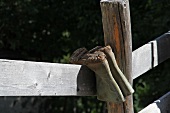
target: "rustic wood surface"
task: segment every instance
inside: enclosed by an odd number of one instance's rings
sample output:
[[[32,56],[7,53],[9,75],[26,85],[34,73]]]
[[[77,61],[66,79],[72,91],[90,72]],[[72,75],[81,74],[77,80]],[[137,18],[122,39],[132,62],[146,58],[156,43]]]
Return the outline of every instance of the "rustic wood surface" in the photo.
[[[95,95],[96,93],[95,86],[96,86],[94,82],[95,80],[94,73],[85,67],[86,66],[67,64],[48,63],[36,62],[22,61],[6,60],[2,60],[1,58],[0,63],[0,96],[49,96],[53,96],[76,95],[80,96],[87,95]]]
[[[153,102],[153,103],[149,105],[139,112],[140,113],[170,113],[170,92],[169,92],[157,100]]]
[[[166,33],[152,41],[133,51],[132,58],[132,73],[133,79],[134,79],[151,69],[153,68],[164,61],[170,58],[170,32],[168,32]]]
[[[84,66],[78,65],[66,64],[50,63],[36,62],[24,61],[6,60],[0,59],[0,96],[23,96],[46,95],[74,95],[81,96],[96,95],[96,91],[95,84],[96,86],[94,73]],[[170,47],[170,32],[168,32],[139,48],[132,53],[132,71],[133,79],[134,79],[144,73],[156,66],[167,59],[170,58],[170,52],[168,52]]]
[[[112,47],[116,57],[117,62],[119,66],[122,71],[126,76],[130,83],[132,83],[132,78],[131,74],[132,70],[132,52],[131,33],[130,15],[129,8],[129,4],[128,0],[127,1],[121,0],[102,0],[101,3],[102,20],[103,24],[104,37],[105,45],[109,45]],[[107,103],[108,109],[108,113],[133,113],[133,104],[132,95],[127,97],[126,96],[126,101],[123,103],[117,104],[109,102]]]

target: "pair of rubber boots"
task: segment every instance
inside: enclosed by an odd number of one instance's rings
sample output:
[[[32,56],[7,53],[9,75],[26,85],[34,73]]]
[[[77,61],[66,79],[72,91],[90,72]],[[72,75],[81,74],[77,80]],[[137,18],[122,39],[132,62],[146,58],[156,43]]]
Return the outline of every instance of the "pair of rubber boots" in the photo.
[[[123,102],[125,101],[125,97],[133,93],[134,91],[132,87],[124,75],[119,68],[116,61],[115,56],[110,46],[102,47],[98,46],[89,51],[85,48],[80,48],[75,51],[72,55],[70,59],[70,63],[85,65],[93,71],[95,72],[96,78],[97,96],[98,99],[103,101],[119,103],[119,102]]]

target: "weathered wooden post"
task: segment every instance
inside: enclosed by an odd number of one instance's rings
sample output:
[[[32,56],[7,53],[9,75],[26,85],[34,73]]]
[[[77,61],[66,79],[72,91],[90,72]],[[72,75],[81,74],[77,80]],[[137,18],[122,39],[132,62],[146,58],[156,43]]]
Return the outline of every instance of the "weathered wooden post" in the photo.
[[[126,76],[130,83],[132,84],[132,74],[131,76],[132,70],[132,52],[131,33],[131,24],[130,20],[129,1],[127,0],[102,0],[100,4],[101,6],[102,17],[103,25],[104,37],[105,45],[109,45],[112,47],[116,57],[117,62],[120,68]],[[126,101],[123,103],[117,104],[109,102],[107,103],[108,109],[108,113],[133,113],[133,102],[132,95],[127,97],[126,96]]]

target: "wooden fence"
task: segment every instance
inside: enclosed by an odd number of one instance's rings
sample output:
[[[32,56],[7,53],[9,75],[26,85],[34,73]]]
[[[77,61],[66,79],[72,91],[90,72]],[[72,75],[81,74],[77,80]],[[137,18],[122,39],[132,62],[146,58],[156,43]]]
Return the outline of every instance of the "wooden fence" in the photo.
[[[94,73],[85,66],[69,64],[50,63],[38,62],[22,61],[10,60],[6,60],[0,59],[0,96],[71,96],[92,96],[96,95],[96,89],[95,78]],[[115,53],[118,64],[120,68],[126,76],[130,83],[132,84],[133,80],[144,73],[153,68],[162,62],[170,58],[170,52],[167,52],[167,48],[170,49],[170,32],[168,32],[132,52],[131,33],[130,15],[129,6],[129,2],[124,0],[101,0],[101,6],[102,16],[104,36],[105,45],[110,45],[113,49]],[[112,103],[107,103],[108,109],[108,113],[133,113],[133,102],[132,95],[126,97],[126,102],[118,104]],[[170,98],[169,93],[163,97],[153,103],[138,113],[150,113],[150,107],[160,112],[153,112],[155,113],[164,113],[164,109],[168,110],[167,109],[168,103]]]

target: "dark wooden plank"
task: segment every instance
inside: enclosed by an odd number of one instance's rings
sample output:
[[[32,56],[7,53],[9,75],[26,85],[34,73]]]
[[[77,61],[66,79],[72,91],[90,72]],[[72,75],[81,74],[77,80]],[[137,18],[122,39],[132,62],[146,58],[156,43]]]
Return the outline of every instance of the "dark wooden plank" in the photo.
[[[132,73],[133,79],[134,79],[151,69],[158,65],[164,61],[170,58],[170,32],[168,32],[166,33],[152,41],[151,41],[148,43],[139,48],[134,51],[133,50],[132,57]]]
[[[50,63],[36,62],[24,61],[6,60],[0,59],[0,96],[39,96],[37,95],[44,96],[70,96],[68,95],[81,96],[94,95],[96,94],[96,90],[95,85],[96,87],[94,73],[87,68],[87,67],[79,65],[67,64]]]
[[[101,3],[102,19],[103,25],[104,37],[105,45],[109,45],[112,47],[116,57],[116,59],[120,68],[130,82],[131,84],[132,82],[132,78],[131,74],[132,70],[132,52],[131,33],[130,15],[129,8],[129,4],[128,0],[124,1],[125,0],[102,0]],[[112,103],[107,103],[109,113],[133,113],[133,103],[132,96],[128,96],[127,98],[126,96],[126,101],[123,103],[118,104]]]
[[[153,103],[149,105],[139,112],[140,113],[170,113],[170,92],[169,92],[157,100],[153,102]]]
[[[158,64],[164,61],[169,58],[170,58],[170,31],[166,33],[156,39],[158,51]]]

